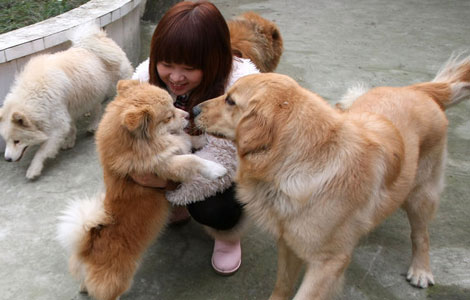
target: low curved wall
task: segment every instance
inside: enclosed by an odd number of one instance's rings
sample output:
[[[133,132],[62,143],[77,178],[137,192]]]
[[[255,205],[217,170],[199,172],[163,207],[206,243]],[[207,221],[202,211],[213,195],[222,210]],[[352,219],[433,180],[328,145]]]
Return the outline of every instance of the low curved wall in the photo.
[[[23,67],[32,56],[42,53],[50,53],[64,50],[70,47],[70,43],[67,37],[70,31],[84,24],[95,22],[107,31],[108,36],[112,38],[124,51],[134,66],[138,63],[140,50],[140,18],[144,10],[146,0],[92,0],[79,7],[60,15],[29,26],[5,33],[0,35],[0,106],[2,105],[5,97],[8,92],[16,74],[21,71]],[[4,151],[5,143],[0,136],[0,151]]]

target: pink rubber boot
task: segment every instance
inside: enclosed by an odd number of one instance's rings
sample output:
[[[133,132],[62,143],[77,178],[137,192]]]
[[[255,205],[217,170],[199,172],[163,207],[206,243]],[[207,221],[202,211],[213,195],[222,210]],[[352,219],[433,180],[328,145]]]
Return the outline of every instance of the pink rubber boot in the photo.
[[[211,262],[214,269],[218,274],[226,276],[234,274],[239,268],[241,264],[241,250],[240,239],[233,241],[229,242],[216,239],[214,245],[213,253]]]

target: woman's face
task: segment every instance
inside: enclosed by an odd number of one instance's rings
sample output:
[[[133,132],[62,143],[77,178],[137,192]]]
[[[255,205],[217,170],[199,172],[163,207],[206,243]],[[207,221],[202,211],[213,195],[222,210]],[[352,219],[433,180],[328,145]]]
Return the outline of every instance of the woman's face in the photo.
[[[203,73],[201,69],[196,69],[190,66],[182,64],[168,63],[163,61],[157,62],[157,71],[160,77],[167,87],[173,94],[177,96],[186,94],[191,91],[199,85],[202,81]]]

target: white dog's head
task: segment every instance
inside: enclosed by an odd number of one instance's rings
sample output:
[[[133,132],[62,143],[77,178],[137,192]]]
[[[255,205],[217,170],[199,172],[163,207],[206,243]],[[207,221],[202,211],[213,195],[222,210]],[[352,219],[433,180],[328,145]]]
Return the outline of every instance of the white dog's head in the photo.
[[[6,147],[4,157],[6,161],[17,161],[21,159],[26,149],[30,146],[40,144],[46,140],[47,136],[40,130],[36,126],[33,121],[29,119],[25,113],[15,110],[9,108],[7,102],[4,107],[0,109],[0,134],[4,139],[6,143]]]

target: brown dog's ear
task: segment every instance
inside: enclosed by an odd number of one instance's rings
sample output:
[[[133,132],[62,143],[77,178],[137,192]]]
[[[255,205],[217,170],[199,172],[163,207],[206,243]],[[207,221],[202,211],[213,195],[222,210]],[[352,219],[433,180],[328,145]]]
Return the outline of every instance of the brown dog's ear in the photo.
[[[140,84],[140,81],[138,80],[119,80],[117,84],[117,90],[118,94],[124,94],[129,88],[134,87]]]
[[[152,112],[147,106],[142,108],[136,108],[125,113],[123,121],[123,125],[132,133],[136,136],[140,138],[149,138],[149,124],[152,117]]]
[[[14,112],[12,115],[12,121],[13,123],[26,128],[31,127],[32,124],[30,120],[23,114],[19,112]]]
[[[237,127],[236,136],[236,140],[238,152],[241,158],[247,155],[265,151],[271,148],[274,138],[274,133],[275,129],[272,121],[254,109],[241,118],[241,119]]]

